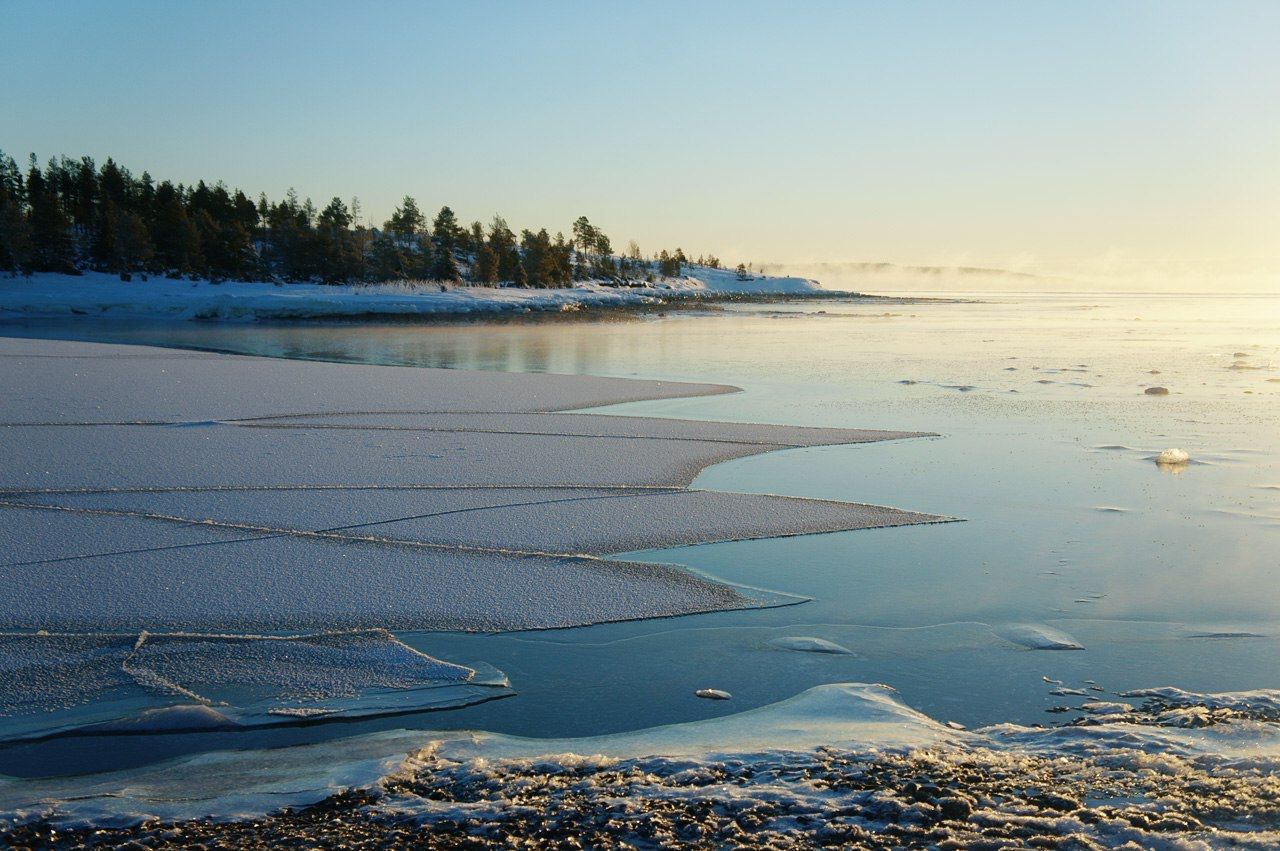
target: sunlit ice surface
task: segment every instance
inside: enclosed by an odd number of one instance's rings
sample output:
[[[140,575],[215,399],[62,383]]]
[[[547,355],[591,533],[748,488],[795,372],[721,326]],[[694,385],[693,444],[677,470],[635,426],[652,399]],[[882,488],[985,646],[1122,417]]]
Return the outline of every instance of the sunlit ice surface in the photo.
[[[442,659],[485,661],[508,673],[519,698],[430,716],[423,722],[400,718],[271,735],[300,741],[408,725],[474,727],[531,736],[588,735],[709,717],[771,703],[823,682],[888,682],[917,710],[963,724],[1059,722],[1091,694],[1168,685],[1198,692],[1274,688],[1280,679],[1280,558],[1280,296],[974,293],[952,303],[833,301],[733,305],[614,319],[454,325],[154,325],[124,322],[33,322],[3,326],[3,333],[198,347],[280,356],[480,369],[557,372],[721,382],[743,386],[744,394],[621,405],[617,413],[938,432],[938,439],[785,451],[723,464],[705,471],[694,486],[877,503],[964,518],[964,523],[716,544],[640,554],[735,582],[813,598],[801,606],[499,636],[422,634],[399,638]],[[850,655],[780,650],[774,638],[814,636],[850,649]],[[693,688],[729,690],[733,701],[697,701]],[[1184,449],[1187,463],[1156,464],[1160,452]]]

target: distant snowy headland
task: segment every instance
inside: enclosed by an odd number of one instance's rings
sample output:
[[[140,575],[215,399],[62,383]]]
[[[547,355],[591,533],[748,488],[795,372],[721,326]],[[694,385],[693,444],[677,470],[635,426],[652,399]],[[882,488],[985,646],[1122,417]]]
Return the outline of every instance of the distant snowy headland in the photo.
[[[89,272],[77,276],[45,273],[26,278],[0,278],[0,317],[39,317],[81,315],[109,317],[229,321],[435,316],[570,311],[586,308],[638,307],[682,300],[724,300],[739,297],[810,297],[836,294],[815,281],[796,277],[753,277],[741,280],[733,271],[692,266],[688,275],[639,286],[619,286],[598,282],[583,282],[573,287],[556,289],[477,286],[423,282],[338,285],[233,281],[213,282],[134,275],[129,282],[107,273]]]

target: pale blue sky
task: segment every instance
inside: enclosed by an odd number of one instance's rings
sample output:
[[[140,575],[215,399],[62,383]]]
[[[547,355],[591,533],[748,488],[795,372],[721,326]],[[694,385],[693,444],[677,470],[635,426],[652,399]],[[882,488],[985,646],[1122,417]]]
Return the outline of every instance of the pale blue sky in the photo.
[[[1280,250],[1280,2],[997,2],[403,3],[75,2],[0,0],[6,34],[0,100],[0,148],[13,155],[87,154],[175,180],[214,179],[277,198],[290,186],[317,200],[359,194],[369,219],[380,222],[406,192],[431,211],[448,202],[467,222],[502,212],[514,226],[564,227],[585,212],[620,244],[633,237],[647,250],[665,246],[755,261],[878,260],[1031,266],[1082,261],[1160,258],[1268,263]]]

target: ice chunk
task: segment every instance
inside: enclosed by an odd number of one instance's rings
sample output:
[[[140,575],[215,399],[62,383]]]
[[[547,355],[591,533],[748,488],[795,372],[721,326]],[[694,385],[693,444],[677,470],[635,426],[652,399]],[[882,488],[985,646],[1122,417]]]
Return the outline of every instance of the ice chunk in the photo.
[[[772,639],[768,642],[769,646],[790,651],[843,655],[855,655],[852,651],[843,646],[819,637],[805,636],[786,636]]]
[[[729,700],[733,697],[729,692],[722,690],[710,688],[704,688],[695,691],[695,695],[700,698],[714,700]]]
[[[1156,456],[1155,461],[1158,465],[1165,466],[1174,466],[1187,464],[1190,460],[1190,456],[1188,452],[1180,448],[1170,448],[1162,451]]]
[[[995,630],[997,634],[1009,641],[1032,649],[1053,650],[1080,650],[1085,648],[1074,637],[1060,630],[1041,624],[1006,624]]]
[[[150,709],[131,717],[123,718],[85,727],[81,731],[98,734],[109,733],[134,733],[183,732],[233,729],[242,726],[222,712],[204,704],[192,704]]]

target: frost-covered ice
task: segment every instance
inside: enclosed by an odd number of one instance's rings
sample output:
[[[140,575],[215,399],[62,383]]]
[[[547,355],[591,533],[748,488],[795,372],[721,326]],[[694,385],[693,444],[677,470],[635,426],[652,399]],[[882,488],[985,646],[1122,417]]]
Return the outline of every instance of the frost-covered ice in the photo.
[[[186,639],[153,637],[131,649],[115,639],[99,653],[100,675],[89,676],[83,652],[52,658],[49,646],[33,656],[55,671],[86,670],[83,698],[73,700],[54,687],[36,720],[0,722],[4,735],[33,735],[86,724],[175,728],[357,714],[406,705],[404,681],[373,677],[344,697],[323,687],[327,669],[386,671],[385,646],[334,648],[321,639],[248,642],[215,634],[381,629],[495,631],[551,628],[797,602],[796,597],[728,585],[675,566],[596,556],[700,542],[932,522],[947,518],[869,505],[688,489],[707,464],[778,449],[893,439],[913,434],[565,413],[566,409],[641,399],[730,392],[727,386],[301,362],[66,342],[0,339],[0,392],[8,402],[0,422],[0,583],[0,629],[62,633],[187,632]],[[418,708],[476,699],[474,682],[457,698],[439,691],[407,701]],[[44,675],[11,659],[29,686]],[[439,670],[412,676],[439,686]],[[298,695],[324,695],[322,704],[309,704]]]
[[[4,839],[13,844],[38,842],[56,828],[62,841],[76,842],[92,824],[97,842],[121,843],[135,838],[149,845],[269,843],[281,847],[373,843],[455,845],[535,839],[548,845],[570,837],[588,847],[666,846],[695,843],[706,846],[1015,847],[1269,848],[1280,839],[1280,728],[1239,714],[1224,714],[1199,730],[1164,722],[1159,709],[1105,707],[1082,723],[1051,728],[1002,725],[965,732],[912,711],[885,685],[825,685],[768,707],[710,720],[590,739],[532,740],[482,733],[387,732],[278,751],[211,753],[125,773],[0,784],[0,809],[16,820]],[[1215,695],[1188,696],[1209,703]]]
[[[85,557],[42,568],[0,566],[0,580],[9,590],[0,601],[0,628],[92,631],[122,629],[232,630],[238,631],[343,629],[376,626],[399,630],[452,630],[493,631],[550,628],[793,602],[798,598],[732,587],[700,577],[675,566],[571,556],[515,554],[352,539],[280,535],[231,543]]]
[[[214,423],[228,419],[302,417],[372,412],[376,415],[398,412],[475,412],[479,407],[496,412],[549,412],[657,398],[726,394],[738,389],[727,385],[546,374],[478,373],[446,369],[406,368],[238,356],[131,345],[89,343],[0,337],[6,405],[0,412],[0,423]]]
[[[490,669],[482,671],[438,660],[402,644],[383,629],[293,636],[197,634],[121,634],[11,633],[0,635],[0,726],[5,739],[41,737],[73,729],[96,732],[230,728],[285,721],[297,715],[350,716],[463,705],[510,694],[503,676]]]
[[[388,488],[376,489],[276,489],[266,493],[244,489],[155,492],[139,491],[11,495],[12,502],[119,513],[126,522],[142,516],[197,519],[207,528],[229,534],[240,526],[242,537],[250,527],[294,533],[324,530],[336,537],[365,538],[538,553],[606,553],[665,548],[703,542],[937,522],[939,517],[874,506],[807,499],[658,487],[462,488]],[[14,508],[27,527],[35,517],[30,510]],[[0,534],[6,528],[0,513]]]
[[[800,278],[763,276],[740,282],[732,271],[693,267],[688,276],[663,281],[651,286],[632,288],[585,283],[566,289],[505,288],[458,286],[444,290],[438,285],[361,285],[277,284],[231,281],[217,283],[159,278],[123,282],[113,275],[91,272],[78,276],[43,274],[27,279],[0,279],[0,316],[60,316],[77,315],[235,321],[342,318],[388,316],[402,317],[571,310],[586,307],[627,307],[661,303],[665,300],[742,295],[805,295],[823,291],[816,281]]]
[[[307,630],[353,628],[504,630],[563,626],[772,604],[785,598],[729,587],[673,567],[582,556],[709,541],[929,522],[938,517],[873,506],[686,489],[706,464],[774,449],[895,438],[908,434],[558,413],[563,408],[638,398],[724,392],[718,385],[695,385],[295,362],[63,342],[6,340],[0,347],[9,364],[0,388],[20,405],[9,410],[0,458],[0,533],[14,540],[19,557],[0,567],[0,575],[13,590],[0,601],[0,624],[11,629]]]

